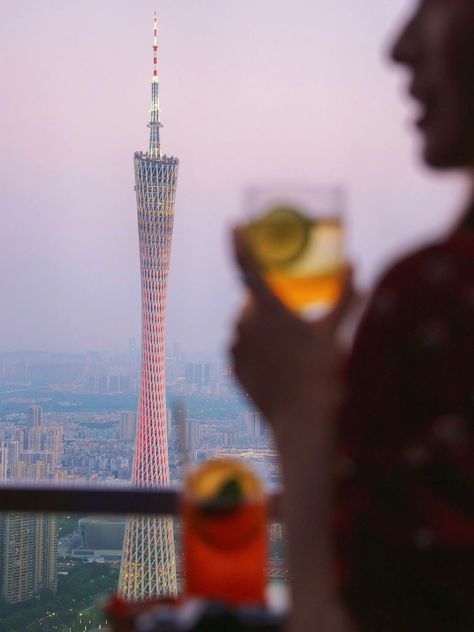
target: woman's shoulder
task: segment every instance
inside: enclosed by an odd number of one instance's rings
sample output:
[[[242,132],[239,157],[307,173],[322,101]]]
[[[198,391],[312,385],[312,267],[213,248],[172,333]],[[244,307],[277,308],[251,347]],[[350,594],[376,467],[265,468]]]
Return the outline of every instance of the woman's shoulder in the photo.
[[[434,241],[423,246],[401,258],[384,271],[377,281],[366,311],[366,316],[371,323],[382,322],[384,329],[392,324],[402,325],[401,321],[410,321],[416,313],[433,313],[439,311],[451,311],[456,304],[464,311],[474,310],[474,231],[465,231],[453,234],[442,240]]]
[[[413,287],[418,291],[423,288],[441,288],[449,285],[458,277],[471,277],[474,269],[474,231],[460,231],[450,235],[444,239],[431,242],[409,253],[397,261],[384,271],[377,283],[375,292],[385,288],[391,287],[400,291],[410,291]]]
[[[427,244],[399,260],[383,273],[376,285],[359,326],[353,351],[355,356],[366,356],[370,347],[391,346],[399,350],[420,333],[421,337],[435,337],[435,332],[448,328],[466,332],[474,316],[474,231],[450,235],[448,238]],[[459,324],[467,325],[460,329]]]

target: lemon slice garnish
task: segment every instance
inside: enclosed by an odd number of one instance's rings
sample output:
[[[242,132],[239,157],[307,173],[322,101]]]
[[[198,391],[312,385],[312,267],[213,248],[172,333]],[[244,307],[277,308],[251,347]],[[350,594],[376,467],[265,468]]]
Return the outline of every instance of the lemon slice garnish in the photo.
[[[189,476],[186,482],[186,492],[201,502],[210,502],[222,500],[232,500],[229,496],[238,494],[239,498],[234,500],[245,500],[262,494],[263,490],[260,482],[253,472],[239,462],[225,459],[215,459],[205,463]]]
[[[258,264],[265,268],[279,267],[288,265],[296,260],[306,248],[310,234],[311,222],[298,210],[289,206],[279,206],[272,209],[261,218],[248,224],[245,230],[246,239],[252,253]]]
[[[265,538],[266,520],[263,486],[255,474],[242,463],[228,459],[215,459],[205,463],[189,476],[186,481],[185,495],[190,503],[187,507],[192,510],[187,515],[187,526],[198,535],[201,541],[213,549],[234,550],[247,545],[257,538]]]

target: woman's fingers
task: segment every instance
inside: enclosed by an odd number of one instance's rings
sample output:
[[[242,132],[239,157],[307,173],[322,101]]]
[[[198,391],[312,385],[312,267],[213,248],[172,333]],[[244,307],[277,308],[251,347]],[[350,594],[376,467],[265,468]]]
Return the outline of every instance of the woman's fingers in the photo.
[[[246,244],[242,228],[238,227],[233,230],[233,242],[235,259],[242,274],[244,283],[251,289],[257,291],[264,291],[265,284],[261,276],[256,263],[253,258]]]
[[[234,255],[239,268],[241,270],[244,283],[252,293],[257,301],[263,302],[270,306],[282,308],[283,306],[281,302],[271,290],[263,279],[257,264],[246,244],[242,227],[236,227],[233,232],[233,237]]]

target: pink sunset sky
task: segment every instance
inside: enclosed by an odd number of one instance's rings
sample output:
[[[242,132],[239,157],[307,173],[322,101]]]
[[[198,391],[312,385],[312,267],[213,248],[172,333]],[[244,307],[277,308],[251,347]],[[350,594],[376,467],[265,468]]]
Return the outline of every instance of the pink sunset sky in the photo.
[[[0,351],[19,349],[72,350],[126,348],[130,336],[140,336],[139,258],[133,173],[133,151],[147,148],[147,123],[150,98],[152,12],[157,9],[160,16],[160,65],[163,151],[181,158],[169,289],[168,338],[196,351],[223,349],[230,334],[230,324],[242,294],[228,254],[228,228],[242,212],[242,190],[250,183],[281,181],[345,184],[348,194],[349,249],[359,282],[367,288],[393,256],[438,233],[452,221],[461,202],[461,184],[456,177],[434,177],[421,168],[411,122],[414,111],[403,96],[403,75],[386,62],[386,48],[411,4],[410,0],[155,0],[41,0],[23,0],[3,4],[1,25],[0,174],[1,223],[0,238]]]

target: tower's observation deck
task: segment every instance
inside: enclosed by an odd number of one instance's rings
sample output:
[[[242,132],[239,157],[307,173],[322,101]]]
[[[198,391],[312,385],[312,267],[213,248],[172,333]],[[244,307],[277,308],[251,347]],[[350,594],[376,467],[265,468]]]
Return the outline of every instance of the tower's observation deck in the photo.
[[[136,201],[137,206],[142,298],[142,367],[136,444],[133,471],[133,484],[140,486],[166,486],[170,484],[166,415],[165,371],[165,316],[168,272],[170,259],[178,165],[178,159],[161,154],[160,129],[159,84],[157,66],[157,19],[155,13],[153,42],[154,62],[151,110],[149,152],[136,152],[134,156]],[[125,598],[139,599],[158,594],[175,594],[177,590],[173,527],[171,518],[152,518],[144,516],[132,519],[127,522],[119,589]]]

